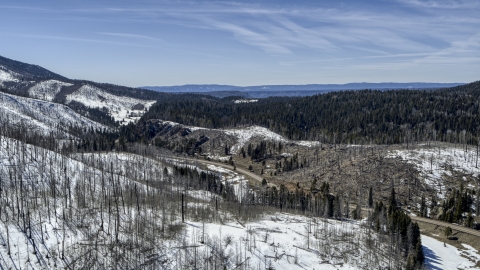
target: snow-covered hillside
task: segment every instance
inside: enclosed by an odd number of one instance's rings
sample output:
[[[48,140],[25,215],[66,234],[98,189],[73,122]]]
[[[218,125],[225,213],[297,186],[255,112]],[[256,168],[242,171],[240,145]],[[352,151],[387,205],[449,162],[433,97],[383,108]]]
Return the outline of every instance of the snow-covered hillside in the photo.
[[[1,204],[3,208],[0,220],[0,265],[7,269],[44,268],[60,268],[66,265],[60,258],[59,246],[62,241],[67,248],[79,240],[79,235],[70,229],[66,229],[61,217],[65,210],[65,205],[61,205],[57,200],[45,197],[46,201],[29,210],[29,218],[34,219],[33,225],[29,225],[30,229],[28,235],[25,229],[25,219],[21,220],[10,211],[16,206],[21,207],[8,199],[7,192],[16,192],[11,189],[20,187],[7,187],[6,183],[14,178],[23,183],[22,190],[17,190],[17,198],[21,198],[24,192],[30,195],[28,202],[33,204],[33,196],[38,197],[40,193],[45,195],[46,187],[50,184],[61,186],[65,186],[65,182],[59,180],[68,174],[70,183],[74,186],[76,182],[83,173],[94,170],[86,168],[80,163],[48,150],[26,144],[15,140],[2,137],[0,143],[0,173],[2,180],[2,189]]]
[[[23,125],[31,129],[47,134],[51,132],[63,131],[67,131],[68,127],[79,126],[83,128],[103,129],[107,129],[109,128],[91,120],[78,114],[68,107],[60,104],[29,98],[21,97],[4,93],[0,93],[0,122],[9,122],[9,125]]]
[[[52,101],[55,97],[61,90],[63,86],[70,86],[74,84],[62,82],[57,80],[46,80],[48,81],[43,81],[38,83],[30,88],[28,91],[30,97],[43,100]]]
[[[111,116],[117,121],[119,121],[123,124],[128,124],[129,122],[133,122],[139,119],[156,101],[152,100],[145,100],[128,97],[114,95],[106,92],[99,88],[88,84],[83,86],[71,94],[66,96],[67,103],[72,101],[76,101],[81,103],[88,107],[95,108],[106,108]]]
[[[226,143],[229,145],[231,154],[237,154],[246,143],[254,139],[269,141],[273,142],[292,143],[300,146],[311,147],[320,145],[320,142],[310,141],[298,141],[285,139],[284,137],[264,127],[257,126],[253,126],[231,129],[212,129],[193,126],[185,126],[175,122],[169,121],[157,120],[157,125],[164,131],[170,131],[176,126],[180,132],[181,127],[187,129],[189,134],[195,135],[195,132],[213,138],[226,135],[234,143]],[[222,159],[222,157],[215,155],[211,153],[210,157],[216,159]]]
[[[140,183],[140,174],[150,179],[155,175],[157,181],[161,181],[163,166],[157,162],[154,167],[145,167],[154,163],[143,160],[134,155],[101,154],[94,158],[90,155],[78,155],[76,160],[57,153],[1,136],[0,146],[0,269],[45,269],[86,268],[92,269],[107,268],[138,268],[139,261],[147,262],[144,256],[154,257],[165,256],[162,242],[156,242],[154,247],[145,239],[137,238],[138,233],[124,231],[142,222],[142,232],[152,225],[143,223],[151,214],[153,209],[142,209],[132,206],[127,190],[134,191],[137,198],[149,191],[145,185]],[[114,242],[132,246],[127,253],[134,255],[136,259],[128,258],[123,251],[109,248]],[[119,212],[118,196],[117,192],[123,192],[121,208]],[[138,180],[129,176],[139,176]],[[125,162],[113,162],[121,159]],[[113,213],[122,220],[113,217]],[[128,163],[128,171],[124,166]],[[123,232],[119,231],[120,225]]]
[[[416,167],[426,184],[438,191],[437,195],[441,198],[443,198],[445,194],[445,190],[450,187],[445,185],[444,177],[450,177],[454,174],[461,177],[471,176],[472,177],[477,177],[480,173],[480,164],[477,163],[477,153],[475,148],[465,150],[451,146],[424,147],[420,146],[420,148],[407,150],[397,150],[391,151],[386,157],[394,158],[398,158],[412,164]]]

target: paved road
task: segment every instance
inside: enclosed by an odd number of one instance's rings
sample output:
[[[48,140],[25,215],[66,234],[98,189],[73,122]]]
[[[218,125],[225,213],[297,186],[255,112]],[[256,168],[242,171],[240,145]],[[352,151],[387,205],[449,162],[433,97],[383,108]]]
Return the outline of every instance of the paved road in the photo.
[[[413,220],[440,226],[445,227],[450,226],[454,230],[455,230],[475,236],[480,237],[480,231],[469,228],[448,223],[442,221],[425,218],[410,215],[411,219]],[[207,165],[213,165],[222,167],[233,171],[233,166],[224,163],[199,159],[195,159],[179,157],[176,157],[172,159],[186,161],[190,163],[195,163],[195,162]],[[253,180],[258,181],[260,184],[264,178],[254,173],[244,169],[236,167],[236,172],[244,175]]]
[[[442,221],[425,218],[420,217],[416,216],[410,216],[412,220],[419,221],[430,224],[437,225],[444,227],[450,226],[453,230],[455,230],[469,234],[475,236],[480,237],[480,231],[469,228],[448,223]]]

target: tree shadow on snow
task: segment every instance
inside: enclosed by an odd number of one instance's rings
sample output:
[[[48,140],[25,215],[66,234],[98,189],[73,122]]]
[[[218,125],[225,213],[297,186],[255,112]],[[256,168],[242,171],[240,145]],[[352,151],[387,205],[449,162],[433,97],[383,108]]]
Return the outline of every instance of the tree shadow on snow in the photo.
[[[426,265],[427,269],[437,270],[441,270],[443,269],[435,265],[442,265],[442,260],[436,255],[434,251],[429,248],[425,246],[421,246],[423,247],[423,251],[425,258],[425,267]]]

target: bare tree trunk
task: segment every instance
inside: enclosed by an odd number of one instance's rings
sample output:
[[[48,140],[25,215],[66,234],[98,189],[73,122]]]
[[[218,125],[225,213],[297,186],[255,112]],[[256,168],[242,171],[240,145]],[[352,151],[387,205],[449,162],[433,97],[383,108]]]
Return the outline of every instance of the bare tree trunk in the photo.
[[[182,211],[181,215],[182,213],[182,223],[184,223],[184,216],[185,212],[184,207],[184,194],[181,195],[182,203],[181,201],[182,205],[181,206],[182,208],[181,213]]]

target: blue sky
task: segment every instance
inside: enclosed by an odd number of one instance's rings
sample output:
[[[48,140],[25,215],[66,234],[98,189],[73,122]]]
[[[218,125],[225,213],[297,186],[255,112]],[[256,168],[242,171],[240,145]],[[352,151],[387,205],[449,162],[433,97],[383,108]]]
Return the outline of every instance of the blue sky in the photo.
[[[70,78],[91,80],[130,86],[151,85],[212,84],[252,85],[369,82],[468,82],[480,80],[480,1],[476,0],[304,1],[147,1],[119,0],[115,1],[83,0],[39,1],[3,0],[0,4],[0,55],[16,60],[39,65]]]

